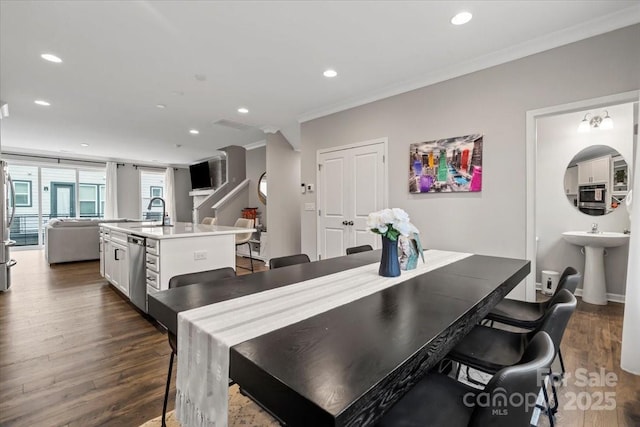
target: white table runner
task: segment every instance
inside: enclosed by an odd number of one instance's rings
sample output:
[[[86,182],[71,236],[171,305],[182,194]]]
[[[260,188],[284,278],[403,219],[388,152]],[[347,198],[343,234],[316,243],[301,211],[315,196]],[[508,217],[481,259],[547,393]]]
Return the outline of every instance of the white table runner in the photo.
[[[380,291],[424,273],[468,257],[473,254],[434,250],[424,251],[425,263],[419,263],[416,269],[402,272],[401,276],[394,278],[378,276],[379,262],[298,283],[178,313],[178,362],[176,408],[177,418],[183,427],[227,427],[228,413],[229,347],[303,320]]]

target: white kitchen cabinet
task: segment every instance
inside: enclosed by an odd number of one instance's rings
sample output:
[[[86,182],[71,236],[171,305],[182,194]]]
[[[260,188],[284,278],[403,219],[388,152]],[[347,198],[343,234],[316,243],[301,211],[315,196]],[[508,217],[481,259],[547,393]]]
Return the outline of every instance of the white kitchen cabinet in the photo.
[[[600,183],[604,183],[608,184],[610,179],[610,171],[611,159],[609,155],[602,157],[578,163],[578,182],[580,185],[584,185]]]
[[[111,233],[110,237],[108,233],[104,233],[103,238],[104,277],[125,295],[129,297],[129,283],[128,248],[126,242],[126,235],[119,233]]]
[[[104,271],[103,275],[107,280],[112,281],[112,273],[115,268],[115,264],[114,266],[115,261],[113,257],[113,251],[111,241],[107,238],[105,238],[103,244],[103,251],[104,267],[103,271]]]
[[[576,195],[578,192],[578,166],[568,167],[565,174],[565,182],[564,180],[565,188],[565,193],[568,195]]]
[[[127,245],[112,241],[114,264],[114,269],[111,276],[111,281],[121,292],[127,296],[129,296],[129,268],[128,249]]]
[[[102,234],[103,233],[100,233],[99,244],[100,265],[100,273],[101,277],[104,277],[104,249],[104,240]]]
[[[169,279],[177,275],[225,267],[235,267],[235,251],[227,249],[235,247],[235,234],[225,234],[216,236],[201,237],[188,235],[181,238],[160,239],[146,238],[146,280],[148,289],[164,290],[168,288]]]
[[[226,267],[235,267],[235,235],[256,231],[251,229],[221,226],[209,226],[187,223],[176,223],[173,227],[141,226],[135,223],[110,223],[103,226],[104,277],[123,294],[130,298],[129,263],[127,236],[132,234],[146,238],[145,259],[145,273],[147,294],[167,289],[169,280],[177,275]]]
[[[146,256],[145,260],[146,266],[146,279],[147,289],[152,288],[156,290],[160,290],[160,242],[155,239],[146,239]]]

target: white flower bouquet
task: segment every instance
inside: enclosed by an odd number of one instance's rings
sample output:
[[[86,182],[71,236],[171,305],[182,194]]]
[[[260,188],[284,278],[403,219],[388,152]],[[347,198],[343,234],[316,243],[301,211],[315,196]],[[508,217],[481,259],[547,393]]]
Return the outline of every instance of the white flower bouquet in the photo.
[[[367,229],[375,233],[387,238],[392,241],[397,241],[398,237],[401,235],[408,237],[414,233],[418,234],[419,231],[410,221],[409,215],[403,210],[398,208],[393,208],[391,209],[384,209],[380,211],[371,213],[368,215],[367,222]]]

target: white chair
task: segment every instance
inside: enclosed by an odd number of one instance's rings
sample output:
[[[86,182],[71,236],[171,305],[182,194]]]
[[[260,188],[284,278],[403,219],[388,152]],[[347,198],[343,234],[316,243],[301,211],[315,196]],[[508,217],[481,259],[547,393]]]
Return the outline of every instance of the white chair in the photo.
[[[216,219],[215,217],[205,217],[204,219],[203,217],[201,224],[208,225],[216,225],[217,220]]]
[[[236,234],[236,248],[241,245],[247,244],[249,248],[249,257],[251,266],[250,271],[253,272],[254,270],[252,259],[252,256],[250,240],[252,236],[252,232]],[[248,228],[250,229],[254,227],[254,219],[239,218],[235,223],[235,227]],[[247,269],[245,267],[237,266],[238,267]]]

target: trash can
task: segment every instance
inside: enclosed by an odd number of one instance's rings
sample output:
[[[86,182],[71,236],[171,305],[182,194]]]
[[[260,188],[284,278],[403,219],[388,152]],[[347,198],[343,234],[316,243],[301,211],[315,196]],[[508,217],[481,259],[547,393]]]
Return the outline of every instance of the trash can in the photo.
[[[553,295],[557,287],[560,275],[560,273],[556,271],[548,270],[542,270],[542,292],[547,295]]]

